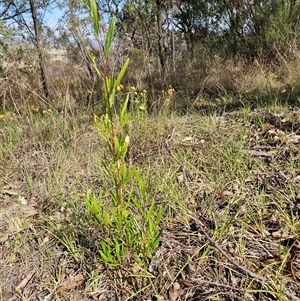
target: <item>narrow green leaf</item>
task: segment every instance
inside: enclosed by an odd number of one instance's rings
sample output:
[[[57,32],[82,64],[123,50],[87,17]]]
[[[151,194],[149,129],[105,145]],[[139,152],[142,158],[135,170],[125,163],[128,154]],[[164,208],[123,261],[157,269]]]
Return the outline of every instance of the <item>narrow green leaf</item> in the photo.
[[[112,91],[109,96],[109,105],[111,109],[114,103],[115,97],[115,91]]]
[[[123,144],[120,149],[119,155],[121,160],[123,160],[124,162],[125,159],[128,147],[128,143],[127,145],[124,141]],[[125,178],[124,179],[125,181]]]
[[[115,207],[119,204],[119,201],[116,195],[114,193],[112,196],[112,202]],[[115,180],[114,184],[116,187],[117,184]]]
[[[122,123],[125,112],[126,112],[129,100],[129,93],[128,93],[124,102],[120,111],[119,118],[120,116],[120,123]]]
[[[144,209],[141,202],[139,201],[141,200],[136,199],[133,197],[131,197],[131,200],[136,208],[137,208],[139,212],[143,212],[144,210]]]
[[[108,249],[105,241],[101,241],[100,244],[102,249],[105,254],[107,253],[107,249]]]
[[[124,209],[123,210],[123,218],[126,220],[129,216],[130,212],[128,210]],[[127,221],[127,225],[130,225],[131,227],[131,222],[130,221],[131,220]],[[129,206],[125,205],[124,203],[124,208],[126,206],[126,208]]]
[[[91,16],[93,20],[94,26],[94,32],[97,37],[99,36],[99,17],[97,4],[96,0],[90,0],[90,10]]]
[[[90,211],[94,218],[99,224],[101,220],[101,218],[99,213],[100,207],[99,209],[99,204],[95,196],[90,197],[87,191],[85,198],[85,202],[89,211]]]
[[[110,136],[111,131],[112,131],[111,127],[111,123],[108,115],[107,113],[103,119],[103,124],[105,129],[106,135]]]
[[[114,213],[114,217],[115,225],[118,227],[116,228],[121,228],[122,226],[122,217],[121,208],[119,207],[117,207],[117,211]]]
[[[102,211],[102,212],[104,220],[103,221],[105,224],[106,225],[110,226],[111,228],[112,224],[111,219],[106,209],[104,207]]]
[[[126,241],[130,246],[132,241],[132,236],[130,231],[127,231],[125,237],[126,235]]]
[[[145,222],[148,223],[149,223],[150,220],[154,213],[155,201],[153,200],[151,204],[150,208],[149,208],[147,213]]]
[[[87,55],[89,56],[89,60],[90,60],[92,64],[94,69],[99,77],[102,75],[100,70],[99,70],[97,65],[96,62],[94,54],[90,53]]]
[[[117,153],[120,153],[120,144],[119,140],[117,136],[115,136],[114,139],[114,146]]]
[[[121,181],[123,185],[126,179],[127,173],[127,171],[126,164],[123,164],[121,170],[120,174],[121,176]]]
[[[156,216],[156,224],[158,225],[161,221],[163,213],[163,209],[160,205],[158,212]]]
[[[145,194],[148,195],[150,194],[151,190],[151,186],[150,177],[148,177],[146,186],[145,190]]]
[[[155,238],[152,243],[152,247],[153,249],[157,247],[160,241],[162,233],[162,231],[161,229]]]
[[[127,124],[130,118],[131,114],[130,113],[126,113],[123,117],[121,124],[120,123],[121,128],[124,128]]]
[[[119,257],[120,253],[120,246],[118,241],[116,239],[115,244],[115,251],[118,257]]]
[[[110,94],[111,88],[110,89],[111,85],[111,77],[108,77],[108,76],[104,78],[103,81],[103,89],[106,94]]]
[[[136,171],[136,167],[132,167],[127,173],[127,181],[131,180],[133,177],[134,176],[135,176]]]
[[[129,61],[129,58],[127,58],[124,64],[119,72],[119,73],[116,80],[115,79],[114,88],[115,88],[120,84],[121,80],[123,77],[128,67],[130,59]]]
[[[85,0],[80,0],[80,1],[89,11],[90,8],[88,4]]]
[[[104,46],[104,53],[106,58],[108,58],[112,43],[113,36],[115,27],[115,18],[113,17],[110,22],[109,27],[109,28],[105,37]]]
[[[134,171],[134,174],[136,179],[138,183],[140,192],[143,194],[145,185],[143,180],[140,175],[137,169],[135,167]]]
[[[112,261],[111,257],[109,257],[100,250],[99,249],[100,255],[104,261],[104,262],[108,263],[112,263]]]

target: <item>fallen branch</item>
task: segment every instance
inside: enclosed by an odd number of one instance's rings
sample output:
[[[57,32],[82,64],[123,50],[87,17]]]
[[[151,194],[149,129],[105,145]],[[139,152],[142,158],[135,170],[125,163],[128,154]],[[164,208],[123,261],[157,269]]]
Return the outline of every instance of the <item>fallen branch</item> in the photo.
[[[233,259],[221,248],[219,244],[210,237],[201,224],[201,221],[193,216],[191,215],[187,215],[195,221],[200,230],[204,235],[213,247],[217,249],[222,255],[228,259],[228,261],[238,268],[240,271],[254,279],[260,280],[262,282],[271,285],[273,285],[272,281],[256,273],[255,273],[243,266]],[[300,301],[300,298],[299,298],[292,293],[289,292],[283,289],[283,293],[289,298],[295,301]]]

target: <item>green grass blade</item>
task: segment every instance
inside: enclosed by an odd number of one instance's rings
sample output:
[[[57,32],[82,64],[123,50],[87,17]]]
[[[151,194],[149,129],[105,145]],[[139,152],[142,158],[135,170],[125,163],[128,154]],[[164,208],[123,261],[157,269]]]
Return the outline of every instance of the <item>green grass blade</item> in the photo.
[[[152,216],[153,218],[155,206],[155,201],[153,200],[148,210],[145,221],[146,223],[150,223],[149,222],[151,218]]]

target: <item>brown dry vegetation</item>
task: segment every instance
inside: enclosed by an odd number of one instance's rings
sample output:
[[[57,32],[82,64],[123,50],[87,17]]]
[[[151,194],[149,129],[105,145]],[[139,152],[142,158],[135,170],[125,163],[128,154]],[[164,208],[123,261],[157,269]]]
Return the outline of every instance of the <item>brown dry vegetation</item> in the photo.
[[[107,52],[109,35],[100,34],[99,45],[91,35],[91,28],[78,1],[19,1],[3,0],[0,7],[0,301],[15,301],[160,300],[180,301],[205,300],[235,301],[300,300],[300,120],[299,1],[236,1],[94,1],[94,32],[99,31],[96,10],[101,14],[100,28],[106,32],[105,19],[116,16],[116,32],[109,58],[104,59],[102,48]],[[103,98],[113,91],[102,91],[102,75],[106,80],[108,74],[117,75],[128,55],[130,63],[121,85],[116,85],[116,110],[121,107],[127,94],[130,99],[129,108],[131,119],[119,141],[127,143],[127,130],[130,137],[129,151],[125,160],[114,139],[112,155],[94,125],[95,115],[101,116],[104,111]],[[112,180],[108,171],[116,152],[127,168],[136,167],[147,184],[143,192],[137,176],[123,186],[120,164],[116,169],[121,172]],[[163,218],[159,225],[162,232],[160,243],[150,256],[147,238],[155,236],[150,223],[144,223],[152,204],[163,209]],[[127,250],[120,261],[104,260],[102,243],[116,248],[110,254],[119,255],[117,241]],[[108,214],[99,211],[97,224],[86,203],[87,195],[92,195]],[[65,14],[52,30],[44,17],[52,9]],[[121,204],[114,212],[113,193],[119,189],[120,202],[130,203],[125,215]],[[127,231],[135,227],[141,240],[128,246]],[[118,231],[112,231],[106,224],[116,225],[118,213],[121,221]],[[116,234],[125,234],[126,239],[113,240]],[[138,207],[139,198],[145,198],[141,211]],[[60,56],[50,55],[58,48],[62,51]],[[94,55],[95,63],[91,62],[90,54]],[[116,134],[123,133],[118,127]]]
[[[135,112],[132,120],[130,162],[137,165],[151,184],[150,196],[164,207],[163,237],[147,272],[125,267],[107,268],[100,260],[98,249],[102,234],[93,223],[84,203],[85,189],[95,192],[101,201],[109,203],[109,192],[112,188],[101,166],[103,158],[103,146],[93,127],[92,112],[62,98],[52,104],[52,113],[33,112],[30,106],[24,106],[19,114],[5,111],[1,120],[1,178],[0,295],[3,300],[243,300],[296,300],[300,299],[299,282],[299,176],[300,159],[299,150],[299,107],[279,104],[278,98],[272,98],[277,104],[251,110],[251,105],[237,97],[221,95],[213,104],[200,98],[193,106],[198,108],[179,115],[166,110],[154,115]],[[227,103],[237,102],[239,109],[227,110]]]
[[[101,202],[110,207],[110,192],[113,188],[101,164],[105,157],[105,148],[93,125],[93,113],[101,114],[101,92],[98,81],[81,74],[82,70],[59,61],[50,61],[47,66],[51,99],[43,99],[35,73],[28,73],[19,66],[7,65],[0,82],[2,107],[0,128],[0,300],[191,300],[299,300],[300,256],[299,242],[300,178],[300,156],[299,65],[297,61],[272,66],[255,61],[250,64],[215,57],[213,61],[198,60],[191,65],[179,64],[176,72],[170,72],[163,78],[158,73],[136,72],[139,60],[133,60],[123,84],[132,95],[130,133],[131,139],[128,163],[137,166],[150,184],[150,198],[164,207],[163,236],[146,272],[133,265],[112,267],[105,266],[99,257],[99,243],[104,235],[94,223],[83,200],[87,190],[96,194]],[[169,103],[162,91],[167,89],[170,83],[175,90]],[[130,89],[131,84],[138,87],[137,97]],[[146,104],[147,111],[139,111],[140,104]],[[148,91],[145,97],[139,94],[144,88]]]

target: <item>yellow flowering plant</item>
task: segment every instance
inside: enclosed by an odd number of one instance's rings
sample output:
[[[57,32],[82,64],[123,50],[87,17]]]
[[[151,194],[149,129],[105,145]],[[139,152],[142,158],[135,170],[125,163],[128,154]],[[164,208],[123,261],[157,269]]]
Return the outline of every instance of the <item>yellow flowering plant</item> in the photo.
[[[126,131],[130,115],[127,108],[130,97],[130,93],[123,94],[124,99],[120,100],[119,94],[117,98],[115,94],[123,89],[121,81],[129,63],[128,58],[116,77],[108,72],[108,60],[112,43],[115,25],[115,18],[111,19],[102,48],[99,36],[99,20],[96,0],[81,0],[90,13],[93,23],[95,36],[100,46],[99,49],[102,69],[99,70],[95,56],[90,55],[90,59],[95,71],[102,82],[103,88],[102,99],[104,103],[105,112],[102,116],[94,118],[96,130],[105,142],[112,159],[105,159],[103,165],[111,181],[113,188],[111,194],[111,206],[105,205],[97,196],[86,193],[85,201],[88,209],[91,213],[96,226],[102,231],[102,239],[99,243],[99,250],[100,256],[104,263],[110,265],[138,265],[145,271],[155,249],[158,245],[161,236],[160,225],[163,212],[162,208],[157,206],[154,200],[150,201],[149,196],[149,184],[143,180],[136,167],[128,166],[126,158],[130,141],[129,135]],[[137,184],[129,186],[130,182]]]
[[[170,103],[173,93],[174,95],[175,90],[170,84],[168,88],[165,92],[165,90],[162,91],[163,98],[165,103],[168,103],[166,104]]]
[[[170,105],[175,89],[170,85],[169,84],[168,89],[164,90],[162,90],[162,96],[163,104],[162,102],[161,112],[168,114]]]
[[[132,106],[132,111],[137,112],[141,112],[146,113],[147,111],[147,95],[148,91],[145,89],[141,90],[143,91],[138,92],[135,86],[130,86],[129,89],[131,108]]]

